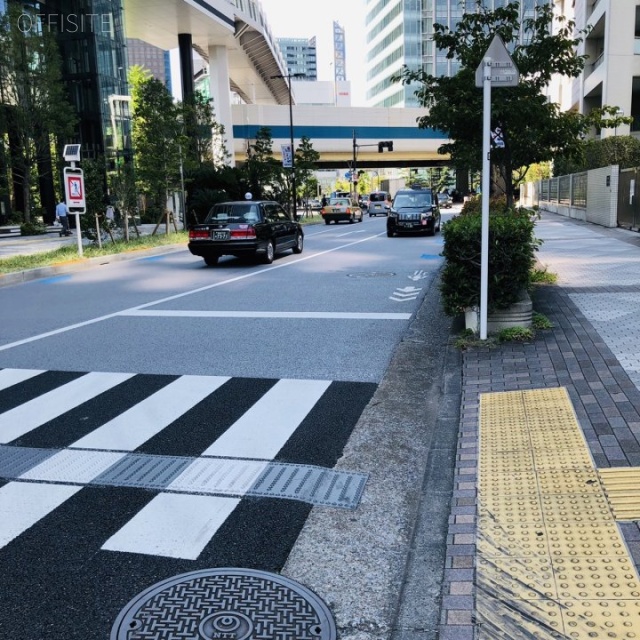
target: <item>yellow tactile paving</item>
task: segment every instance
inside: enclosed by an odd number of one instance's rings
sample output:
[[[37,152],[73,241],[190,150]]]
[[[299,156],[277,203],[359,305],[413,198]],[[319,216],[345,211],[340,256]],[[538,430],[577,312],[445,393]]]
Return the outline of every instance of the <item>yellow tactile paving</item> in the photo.
[[[487,394],[480,396],[479,501],[477,576],[477,610],[479,637],[483,640],[512,639],[640,639],[640,580],[615,520],[611,505],[622,512],[633,499],[629,488],[640,487],[640,469],[634,477],[615,470],[596,470],[566,390],[561,388]],[[640,509],[640,489],[635,504]]]
[[[598,470],[603,485],[615,517],[618,520],[640,520],[640,468],[608,468]]]

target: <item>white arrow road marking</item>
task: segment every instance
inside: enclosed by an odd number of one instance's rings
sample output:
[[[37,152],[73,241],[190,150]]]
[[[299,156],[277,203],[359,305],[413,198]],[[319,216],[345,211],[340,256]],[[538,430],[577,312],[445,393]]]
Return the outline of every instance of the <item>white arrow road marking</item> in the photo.
[[[391,296],[389,296],[389,299],[400,302],[411,300],[415,300],[422,289],[414,287],[409,286],[402,288],[397,288]]]
[[[413,275],[407,277],[413,281],[417,281],[425,278],[428,277],[428,273],[423,270],[416,270]]]

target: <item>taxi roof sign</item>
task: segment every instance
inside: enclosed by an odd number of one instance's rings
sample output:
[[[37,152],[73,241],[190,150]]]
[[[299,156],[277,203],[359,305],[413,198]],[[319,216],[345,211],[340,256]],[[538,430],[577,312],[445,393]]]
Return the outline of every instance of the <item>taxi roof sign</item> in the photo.
[[[476,70],[475,80],[476,87],[482,88],[484,77],[484,61],[487,57],[491,59],[491,84],[495,87],[514,87],[518,85],[519,81],[519,72],[504,43],[500,36],[495,34],[481,62]]]

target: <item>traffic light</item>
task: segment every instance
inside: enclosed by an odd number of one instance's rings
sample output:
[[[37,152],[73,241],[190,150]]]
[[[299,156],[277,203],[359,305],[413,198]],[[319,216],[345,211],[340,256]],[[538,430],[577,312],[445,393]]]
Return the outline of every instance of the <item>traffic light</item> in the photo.
[[[378,144],[378,153],[382,153],[385,148],[389,151],[393,151],[393,141],[380,141]]]

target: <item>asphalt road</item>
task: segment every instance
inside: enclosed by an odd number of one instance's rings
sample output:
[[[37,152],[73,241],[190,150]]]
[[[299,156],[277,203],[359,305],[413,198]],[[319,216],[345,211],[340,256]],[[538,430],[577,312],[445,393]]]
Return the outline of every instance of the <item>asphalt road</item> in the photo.
[[[224,488],[218,480],[204,492],[185,476],[204,459],[239,461],[248,475],[275,464],[334,469],[386,374],[393,357],[433,284],[440,263],[441,237],[386,238],[384,218],[365,218],[362,224],[306,227],[305,250],[300,256],[287,253],[267,267],[224,257],[213,269],[183,250],[151,258],[108,264],[90,270],[0,289],[0,459],[7,460],[0,490],[0,570],[7,585],[0,604],[0,638],[87,640],[106,638],[119,611],[135,595],[160,579],[206,567],[235,566],[281,572],[314,505],[314,500],[300,501]],[[163,463],[163,477],[152,482],[131,464]],[[344,468],[358,483],[367,469]],[[114,465],[123,465],[124,474],[113,474]]]

